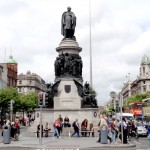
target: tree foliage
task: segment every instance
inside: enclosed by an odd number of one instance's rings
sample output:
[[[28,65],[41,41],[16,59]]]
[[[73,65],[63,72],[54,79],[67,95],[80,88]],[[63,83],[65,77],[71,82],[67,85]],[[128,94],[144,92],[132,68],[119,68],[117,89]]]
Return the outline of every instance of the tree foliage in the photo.
[[[143,94],[137,93],[136,95],[129,97],[127,101],[127,105],[129,105],[131,103],[138,102],[142,102],[143,99],[150,98],[150,92],[148,92]]]
[[[114,110],[114,104],[112,102],[109,106],[109,110],[112,111]]]
[[[14,105],[14,112],[19,111],[28,111],[30,109],[34,109],[37,105],[38,96],[37,94],[33,92],[25,94],[18,93],[17,88],[2,88],[4,89],[0,89],[0,107],[4,108],[3,109],[3,111],[8,110],[7,105],[8,101],[12,100],[13,99],[15,103],[14,103],[13,107]]]

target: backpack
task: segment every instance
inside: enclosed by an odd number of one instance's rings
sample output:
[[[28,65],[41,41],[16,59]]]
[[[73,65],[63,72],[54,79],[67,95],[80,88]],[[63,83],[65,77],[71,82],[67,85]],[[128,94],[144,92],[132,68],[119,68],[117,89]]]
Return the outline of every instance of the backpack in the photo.
[[[74,121],[72,125],[72,127],[75,127],[76,126],[76,122]]]

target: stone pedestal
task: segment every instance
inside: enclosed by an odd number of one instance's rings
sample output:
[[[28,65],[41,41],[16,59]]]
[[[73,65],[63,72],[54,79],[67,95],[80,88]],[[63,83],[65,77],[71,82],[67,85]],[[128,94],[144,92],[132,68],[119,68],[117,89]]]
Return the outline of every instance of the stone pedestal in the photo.
[[[59,110],[63,110],[70,109],[68,110],[80,109],[81,107],[81,99],[82,99],[78,94],[77,88],[72,78],[68,79],[61,79],[61,81],[58,87],[58,95],[54,97],[54,109]]]
[[[60,80],[60,82],[57,89],[57,94],[54,98],[54,110],[80,110],[82,97],[79,96],[78,92],[77,87],[74,82],[73,79],[76,79],[82,86],[82,76],[80,75],[81,67],[80,70],[77,66],[75,69],[74,63],[78,63],[79,59],[79,52],[81,52],[82,48],[80,47],[76,41],[70,39],[66,39],[62,41],[61,41],[59,45],[60,46],[56,48],[56,50],[59,54],[59,59],[58,63],[60,64],[63,63],[63,65],[58,65],[60,68],[60,66],[63,68],[59,69],[58,73],[56,74],[55,82],[59,80]],[[55,66],[57,70],[59,68]],[[68,68],[65,68],[65,66],[68,66]],[[57,74],[58,74],[60,75],[57,76]],[[62,63],[61,61],[62,59]],[[74,70],[73,68],[74,66]]]
[[[59,45],[60,46],[56,48],[56,51],[60,54],[64,53],[65,54],[66,53],[71,54],[75,54],[79,55],[79,52],[83,51],[82,50],[81,46],[80,48],[79,45],[76,41],[70,39],[66,39],[62,41],[61,41]]]

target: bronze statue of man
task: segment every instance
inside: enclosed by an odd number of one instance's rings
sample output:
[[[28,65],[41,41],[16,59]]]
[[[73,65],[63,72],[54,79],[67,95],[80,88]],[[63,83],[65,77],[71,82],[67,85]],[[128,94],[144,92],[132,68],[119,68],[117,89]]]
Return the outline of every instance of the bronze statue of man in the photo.
[[[67,11],[62,14],[61,25],[61,33],[64,37],[64,39],[69,38],[75,40],[75,36],[74,35],[76,23],[76,18],[75,14],[71,11],[71,7],[67,7]]]

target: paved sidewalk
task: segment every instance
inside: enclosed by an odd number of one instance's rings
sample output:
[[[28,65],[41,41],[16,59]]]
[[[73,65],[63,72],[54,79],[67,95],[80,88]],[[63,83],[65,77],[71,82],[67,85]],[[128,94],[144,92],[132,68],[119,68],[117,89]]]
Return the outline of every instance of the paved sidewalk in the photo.
[[[88,148],[86,149],[99,148],[119,148],[128,148],[135,147],[135,145],[133,144],[120,144],[122,143],[114,144],[102,144],[95,142],[97,141],[97,137],[79,137],[81,138],[75,137],[63,137],[60,139],[50,137],[46,138],[42,138],[42,147],[39,143],[39,138],[33,137],[25,137],[22,135],[21,134],[19,141],[11,141],[11,143],[9,144],[3,144],[1,140],[0,145],[0,149],[2,149],[6,147],[11,147],[15,149],[15,147],[29,147],[29,149],[28,150],[31,148],[44,149],[62,149],[60,150],[67,149],[75,150],[79,149],[83,149]]]

